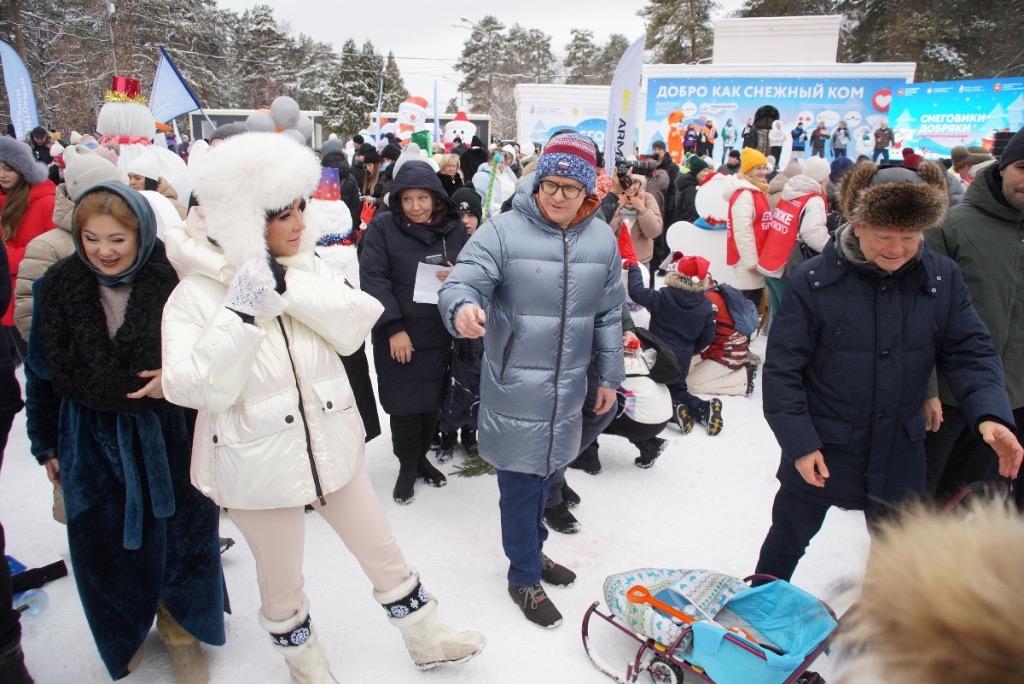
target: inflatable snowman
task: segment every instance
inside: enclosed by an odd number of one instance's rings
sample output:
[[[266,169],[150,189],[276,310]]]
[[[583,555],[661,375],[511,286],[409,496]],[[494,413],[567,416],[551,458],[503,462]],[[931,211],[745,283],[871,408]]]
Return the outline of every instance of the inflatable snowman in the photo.
[[[397,123],[397,135],[403,146],[407,144],[413,132],[424,130],[429,130],[426,124],[427,110],[427,100],[417,96],[412,96],[399,105]]]
[[[477,126],[469,120],[464,110],[459,110],[453,120],[445,124],[443,139],[446,152],[450,152],[454,146],[454,142],[455,138],[459,138],[467,147],[471,145],[472,138],[477,134]]]
[[[105,102],[98,115],[96,129],[103,137],[100,143],[115,142],[119,145],[118,167],[126,173],[129,166],[146,151],[154,155],[159,166],[160,174],[176,190],[180,202],[186,204],[191,194],[193,182],[185,162],[176,154],[164,146],[152,144],[152,139],[156,134],[155,120],[141,93],[141,83],[137,80],[115,76],[112,80],[112,89],[105,94]]]

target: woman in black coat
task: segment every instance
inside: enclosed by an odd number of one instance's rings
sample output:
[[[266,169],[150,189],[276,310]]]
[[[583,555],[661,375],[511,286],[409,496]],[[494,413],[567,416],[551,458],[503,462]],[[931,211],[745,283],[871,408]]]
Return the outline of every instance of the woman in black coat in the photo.
[[[445,377],[450,359],[451,339],[441,320],[436,303],[413,301],[416,277],[420,264],[453,266],[468,237],[459,215],[432,168],[424,162],[410,161],[403,164],[395,178],[390,191],[390,212],[375,216],[361,240],[360,271],[361,288],[379,300],[386,309],[371,332],[381,405],[390,416],[394,452],[400,461],[400,470],[393,494],[397,503],[410,503],[414,496],[414,484],[418,478],[435,487],[445,486],[446,478],[430,462],[427,457],[441,404]],[[440,281],[448,274],[446,270],[437,274]]]

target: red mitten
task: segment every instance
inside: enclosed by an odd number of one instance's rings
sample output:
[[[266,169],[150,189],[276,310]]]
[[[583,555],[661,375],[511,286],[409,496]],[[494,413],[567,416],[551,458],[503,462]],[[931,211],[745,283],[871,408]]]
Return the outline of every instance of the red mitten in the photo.
[[[623,269],[628,270],[633,267],[639,267],[639,262],[634,258],[632,259],[623,259]]]
[[[618,248],[622,259],[636,262],[638,261],[627,224],[623,221],[620,225],[618,237]]]

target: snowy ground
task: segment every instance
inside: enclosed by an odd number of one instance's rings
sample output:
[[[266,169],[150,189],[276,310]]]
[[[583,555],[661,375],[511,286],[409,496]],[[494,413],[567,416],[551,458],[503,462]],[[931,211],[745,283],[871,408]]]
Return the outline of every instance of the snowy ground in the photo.
[[[637,567],[708,568],[738,576],[751,573],[770,520],[770,507],[776,489],[777,445],[762,416],[759,386],[753,398],[724,398],[725,430],[715,438],[697,431],[685,437],[671,425],[665,432],[670,447],[651,470],[634,467],[635,448],[619,437],[601,437],[602,473],[594,477],[571,469],[567,478],[583,499],[575,511],[583,529],[575,535],[552,534],[545,552],[578,573],[577,583],[569,589],[550,588],[550,595],[565,617],[560,627],[547,632],[527,622],[506,594],[506,563],[500,543],[495,477],[453,478],[443,490],[417,485],[416,500],[407,507],[393,503],[390,495],[398,470],[388,433],[368,444],[366,467],[408,559],[420,572],[427,589],[439,598],[441,618],[454,627],[479,629],[489,640],[485,652],[467,664],[417,673],[406,654],[399,635],[372,598],[370,585],[341,543],[315,514],[307,517],[306,586],[314,619],[339,682],[596,683],[611,681],[592,667],[581,644],[580,625],[587,607],[601,598],[603,580],[609,575]],[[285,662],[271,649],[255,618],[259,603],[253,560],[242,538],[227,518],[222,518],[222,534],[239,542],[222,557],[234,613],[226,617],[227,645],[207,648],[213,684],[287,683]],[[0,512],[7,534],[7,552],[31,567],[69,558],[65,529],[50,518],[51,491],[44,472],[29,455],[22,414],[13,428],[0,481]],[[50,605],[40,616],[24,620],[24,646],[30,671],[41,684],[109,682],[87,626],[71,577],[47,585]],[[795,584],[829,601],[835,580],[859,575],[867,558],[868,540],[862,514],[833,509],[793,579]],[[154,630],[146,643],[146,658],[129,682],[173,682],[166,653]],[[630,639],[599,623],[592,628],[603,657],[624,671]],[[813,668],[827,677],[834,669],[823,656]],[[463,458],[460,454],[441,469],[449,473]],[[763,353],[763,339],[754,348]]]

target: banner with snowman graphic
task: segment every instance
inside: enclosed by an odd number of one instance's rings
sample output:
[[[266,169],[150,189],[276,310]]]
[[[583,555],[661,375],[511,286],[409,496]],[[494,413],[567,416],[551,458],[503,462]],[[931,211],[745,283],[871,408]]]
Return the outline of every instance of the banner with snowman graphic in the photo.
[[[992,149],[995,132],[1015,132],[1024,126],[1024,76],[1015,78],[934,82],[901,85],[896,89],[890,125],[902,138],[903,144],[912,146],[923,156],[947,156],[954,146],[981,146],[988,150]]]
[[[842,119],[852,134],[847,155],[870,154],[873,144],[871,135],[883,119],[887,121],[893,94],[905,81],[893,78],[752,78],[732,77],[708,79],[707,78],[650,78],[647,83],[646,118],[645,130],[647,139],[638,142],[642,152],[649,152],[652,142],[680,140],[689,123],[702,127],[710,118],[719,132],[730,118],[739,132],[761,106],[770,105],[778,109],[783,128],[788,134],[800,121],[809,132],[822,120],[831,132]],[[714,159],[722,157],[722,140],[720,135],[715,144]],[[781,156],[786,159],[790,144]]]

